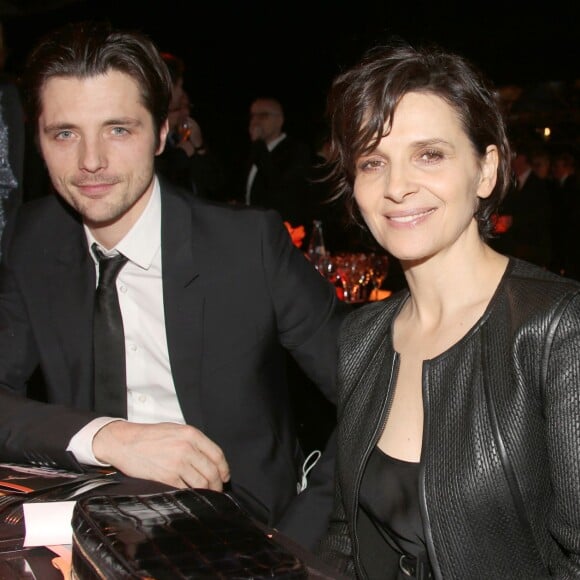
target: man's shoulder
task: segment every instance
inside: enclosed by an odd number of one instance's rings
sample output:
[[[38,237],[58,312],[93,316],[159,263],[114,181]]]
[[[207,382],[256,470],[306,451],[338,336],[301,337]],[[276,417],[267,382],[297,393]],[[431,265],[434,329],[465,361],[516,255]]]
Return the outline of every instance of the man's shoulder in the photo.
[[[29,201],[20,206],[14,216],[7,224],[2,237],[3,259],[8,261],[14,268],[30,269],[31,264],[50,263],[49,256],[55,256],[67,245],[77,245],[78,240],[83,238],[83,231],[79,216],[69,206],[54,195],[44,197]]]
[[[271,210],[247,205],[237,202],[228,202],[212,200],[194,196],[190,193],[172,184],[162,181],[162,206],[172,214],[190,211],[194,222],[209,220],[213,222],[222,222],[230,224],[253,224],[264,221],[282,221],[278,214]]]
[[[49,234],[52,239],[56,236],[71,229],[77,229],[81,223],[79,215],[69,206],[55,194],[52,194],[28,201],[20,206],[14,219],[15,221],[14,225],[15,235],[27,237],[38,235],[43,236]]]
[[[304,141],[296,137],[290,135],[286,135],[286,137],[275,147],[273,151],[292,153],[292,154],[306,156],[311,157],[311,151],[309,145]]]

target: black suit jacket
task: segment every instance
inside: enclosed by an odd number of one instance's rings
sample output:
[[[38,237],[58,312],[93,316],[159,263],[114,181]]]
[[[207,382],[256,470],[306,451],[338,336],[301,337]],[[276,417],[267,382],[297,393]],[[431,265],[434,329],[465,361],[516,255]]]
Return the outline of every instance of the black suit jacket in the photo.
[[[551,192],[551,212],[552,256],[551,269],[557,273],[562,273],[566,276],[580,281],[580,232],[579,228],[580,220],[580,178],[575,174],[571,174],[561,182],[554,182]]]
[[[325,528],[331,501],[331,455],[312,479],[321,484],[296,497],[302,454],[296,437],[284,364],[286,348],[330,399],[334,399],[336,336],[342,316],[333,290],[292,244],[279,216],[271,211],[215,204],[195,198],[162,181],[162,255],[164,304],[169,354],[176,391],[186,422],[199,428],[222,447],[230,466],[232,491],[264,522],[275,525],[303,544],[312,545]],[[92,386],[92,325],[95,272],[78,215],[55,195],[25,204],[5,237],[4,258],[0,271],[0,400],[0,460],[75,467],[75,460],[65,450],[73,434],[94,417]],[[48,405],[24,398],[28,378],[39,363],[45,377]]]
[[[248,172],[254,163],[258,169],[250,191],[250,201],[251,205],[274,209],[278,211],[284,220],[290,221],[294,226],[301,225],[306,225],[311,221],[313,212],[312,207],[313,203],[309,179],[311,170],[311,155],[308,147],[303,143],[287,135],[272,151],[268,150],[264,142],[259,140],[252,143],[251,152],[251,160],[248,168]]]
[[[550,264],[551,244],[551,237],[550,233],[551,223],[551,208],[550,191],[547,182],[531,172],[521,188],[511,191],[506,197],[502,205],[501,214],[512,215],[512,224],[509,230],[491,243],[500,252],[530,261],[545,268]]]

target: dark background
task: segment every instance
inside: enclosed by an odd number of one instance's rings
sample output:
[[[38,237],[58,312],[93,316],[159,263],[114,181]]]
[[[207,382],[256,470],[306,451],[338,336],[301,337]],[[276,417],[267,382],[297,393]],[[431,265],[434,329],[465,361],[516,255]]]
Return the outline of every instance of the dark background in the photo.
[[[251,99],[260,94],[271,94],[280,98],[286,109],[287,131],[312,141],[323,117],[325,95],[332,79],[341,69],[357,61],[366,48],[397,35],[415,43],[436,42],[473,60],[498,86],[512,84],[532,86],[549,81],[573,81],[579,78],[580,4],[577,0],[536,2],[489,1],[485,2],[452,2],[441,0],[429,2],[320,0],[287,2],[248,0],[205,0],[201,1],[147,0],[138,4],[121,0],[0,0],[0,17],[4,24],[6,43],[10,50],[7,68],[17,74],[22,68],[27,49],[46,31],[67,21],[89,18],[108,19],[115,25],[142,30],[153,39],[161,50],[173,52],[185,59],[187,65],[186,86],[207,140],[227,159],[233,159],[247,142],[247,111]]]

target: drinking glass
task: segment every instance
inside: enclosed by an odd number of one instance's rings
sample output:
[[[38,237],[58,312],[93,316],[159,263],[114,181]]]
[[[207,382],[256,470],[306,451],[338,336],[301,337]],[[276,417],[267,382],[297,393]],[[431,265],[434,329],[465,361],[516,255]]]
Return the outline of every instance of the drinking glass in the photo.
[[[370,275],[372,287],[372,292],[374,299],[378,299],[378,291],[381,287],[388,274],[389,263],[389,259],[386,254],[372,253],[369,257]]]
[[[367,255],[363,253],[358,253],[347,252],[336,255],[336,263],[337,272],[343,287],[345,301],[351,303],[359,303],[368,301],[371,287],[371,278]]]

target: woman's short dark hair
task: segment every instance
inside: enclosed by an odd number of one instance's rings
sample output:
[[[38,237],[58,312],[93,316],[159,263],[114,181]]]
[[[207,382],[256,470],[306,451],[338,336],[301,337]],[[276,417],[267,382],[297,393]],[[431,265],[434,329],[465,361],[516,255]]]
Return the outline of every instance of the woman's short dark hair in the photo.
[[[156,47],[150,39],[140,32],[115,30],[107,22],[82,22],[68,24],[50,33],[40,40],[28,55],[23,77],[23,82],[28,118],[37,131],[38,121],[41,111],[41,92],[46,82],[55,77],[88,78],[104,74],[112,70],[121,72],[133,78],[138,85],[143,105],[152,115],[158,139],[160,130],[167,117],[172,87],[171,79],[167,68]]]
[[[354,196],[355,167],[358,157],[375,149],[391,123],[396,107],[404,95],[411,92],[429,93],[440,97],[456,111],[467,135],[477,153],[483,158],[489,145],[497,145],[499,162],[496,186],[487,199],[481,199],[476,214],[480,236],[485,240],[492,235],[492,216],[510,188],[512,180],[510,147],[503,118],[497,100],[497,96],[489,80],[472,64],[464,58],[435,46],[415,48],[402,41],[386,46],[376,47],[368,51],[360,62],[337,77],[332,84],[327,101],[327,114],[331,129],[330,176],[334,184],[335,199],[344,199],[352,219],[360,225],[360,217]]]

